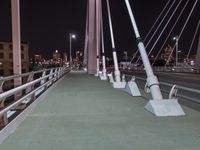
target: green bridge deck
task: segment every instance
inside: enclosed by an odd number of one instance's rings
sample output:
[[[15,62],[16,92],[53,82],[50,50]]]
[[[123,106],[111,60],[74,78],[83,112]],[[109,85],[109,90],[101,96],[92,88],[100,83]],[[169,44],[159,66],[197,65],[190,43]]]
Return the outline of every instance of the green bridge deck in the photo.
[[[156,117],[144,109],[144,105],[148,102],[142,97],[133,97],[121,90],[117,89],[113,89],[109,83],[105,81],[101,81],[96,77],[90,76],[82,73],[70,73],[58,85],[55,89],[53,89],[37,107],[17,129],[14,133],[5,140],[0,146],[0,150],[200,150],[200,113],[184,106],[183,108],[187,115],[180,117]]]

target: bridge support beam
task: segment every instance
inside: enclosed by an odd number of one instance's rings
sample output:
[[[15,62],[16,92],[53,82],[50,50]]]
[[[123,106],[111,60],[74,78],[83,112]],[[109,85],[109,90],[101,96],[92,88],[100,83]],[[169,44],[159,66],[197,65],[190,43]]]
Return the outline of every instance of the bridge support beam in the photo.
[[[101,10],[101,1],[99,0],[88,0],[87,17],[86,26],[85,45],[84,54],[85,52],[84,59],[84,63],[87,64],[87,70],[88,74],[94,74],[98,72],[99,68],[97,63],[99,63],[98,58],[99,58],[100,40],[100,15],[99,17]]]
[[[151,100],[146,104],[145,108],[152,113],[157,116],[176,116],[185,115],[185,114],[182,109],[177,100],[170,99],[164,100],[159,86],[159,82],[157,78],[154,74],[147,55],[146,50],[141,38],[135,21],[130,5],[129,0],[125,0],[127,8],[132,24],[135,35],[137,39],[138,48],[144,65],[147,77],[147,84],[151,92],[151,93],[153,100]]]
[[[197,70],[198,73],[200,73],[200,35],[199,38],[198,44],[196,57],[195,66]]]
[[[21,74],[21,37],[20,33],[21,35],[20,28],[20,5],[19,0],[11,0],[12,14],[12,32],[13,48],[13,73],[14,75],[18,75]],[[21,85],[21,78],[17,78],[15,79],[14,80],[14,84],[15,86],[20,85]]]

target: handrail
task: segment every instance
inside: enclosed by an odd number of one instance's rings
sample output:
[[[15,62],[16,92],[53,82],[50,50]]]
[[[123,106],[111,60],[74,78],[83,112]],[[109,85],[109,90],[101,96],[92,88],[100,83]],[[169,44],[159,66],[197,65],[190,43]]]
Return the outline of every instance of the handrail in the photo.
[[[53,75],[57,74],[57,72],[55,72],[55,73],[47,75],[48,76],[40,77],[40,78],[25,84],[12,89],[1,94],[0,95],[0,101],[2,101],[2,99],[6,98],[14,94],[15,93],[16,93],[25,89],[28,87],[33,85],[41,81],[42,80],[43,80]]]
[[[41,73],[42,72],[52,70],[50,69],[43,69],[43,70],[28,72],[30,73],[25,73],[18,75],[14,75],[6,77],[4,77],[0,78],[0,82],[11,80],[15,78],[23,77],[27,76],[31,74],[33,75],[34,74]],[[57,68],[53,68],[51,69],[55,69]]]
[[[7,115],[4,114],[21,104],[26,100],[29,98],[31,99],[27,100],[30,102],[32,98],[37,96],[44,91],[65,74],[65,73],[70,71],[70,68],[62,67],[58,67],[60,68],[54,68],[41,70],[39,71],[31,72],[19,75],[16,75],[8,77],[1,79],[2,83],[4,81],[11,80],[18,77],[22,77],[30,75],[32,75],[43,72],[43,74],[39,78],[34,80],[32,79],[28,81],[24,84],[9,90],[0,94],[0,104],[2,101],[3,103],[5,99],[11,96],[21,92],[26,89],[26,93],[17,99],[16,99],[11,103],[4,107],[0,109],[0,117],[4,116],[4,117],[6,116],[6,120],[7,120]],[[29,89],[30,87],[34,87],[39,81],[40,83],[39,87],[37,87]],[[46,71],[51,71],[46,75],[45,73]],[[4,120],[4,124],[7,124],[7,121],[5,121]]]
[[[44,87],[52,81],[54,79],[52,79],[50,80],[44,84],[32,91],[26,95],[15,102],[6,107],[2,110],[0,112],[0,117],[2,115],[16,106],[22,103],[24,100],[25,99],[29,98],[29,97],[35,93],[35,92]]]

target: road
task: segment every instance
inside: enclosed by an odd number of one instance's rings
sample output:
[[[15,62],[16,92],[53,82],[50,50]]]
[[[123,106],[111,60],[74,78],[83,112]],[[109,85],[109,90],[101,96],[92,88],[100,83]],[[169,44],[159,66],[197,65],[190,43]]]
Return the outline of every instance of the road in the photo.
[[[177,73],[161,72],[157,72],[154,74],[158,77],[159,81],[177,85],[184,86],[186,87],[200,90],[200,74],[181,73]],[[133,75],[137,77],[141,77],[146,78],[146,76],[145,72],[127,72],[125,73]]]
[[[177,96],[178,94],[178,99],[184,104],[197,110],[200,110],[200,94],[199,92],[198,94],[198,89],[200,93],[200,75],[200,74],[181,73],[162,72],[156,72],[155,74],[158,78],[159,82],[164,83],[162,82],[180,86],[184,88],[190,88],[196,90],[197,92],[194,92],[181,89],[178,89]],[[143,89],[145,82],[144,80],[137,79],[137,77],[146,79],[146,75],[145,72],[123,72],[123,73],[131,75],[133,75],[136,77],[136,81],[139,85],[138,86]],[[165,98],[168,98],[168,95],[170,90],[172,86],[168,86],[161,84],[160,86]]]

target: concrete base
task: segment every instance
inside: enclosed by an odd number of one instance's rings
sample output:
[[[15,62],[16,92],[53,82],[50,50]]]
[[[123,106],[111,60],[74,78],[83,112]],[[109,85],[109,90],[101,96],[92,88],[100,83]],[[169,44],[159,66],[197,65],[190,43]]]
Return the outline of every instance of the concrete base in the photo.
[[[107,80],[107,76],[102,76],[104,75],[100,76],[100,79],[103,80]]]
[[[150,101],[146,104],[145,109],[146,109],[152,113],[156,116],[181,116],[185,115],[185,114],[177,100],[178,99],[166,99],[164,100],[148,100]]]
[[[113,75],[111,72],[110,74],[108,74],[110,84],[111,83],[113,83],[114,82]]]
[[[101,71],[99,71],[98,75],[101,76],[103,75],[103,72]]]
[[[131,81],[127,82],[125,89],[126,93],[127,92],[133,96],[141,96],[141,94],[137,85],[134,81]]]
[[[113,82],[113,88],[122,88],[120,89],[125,88],[126,84],[126,82]]]

